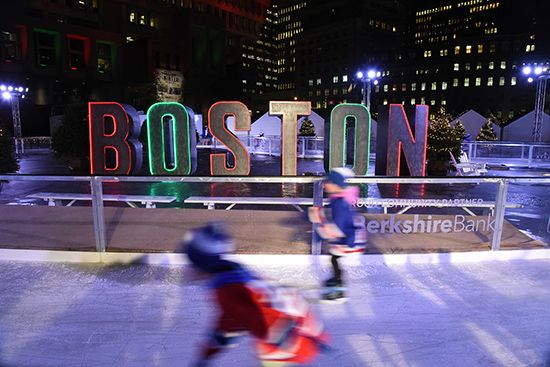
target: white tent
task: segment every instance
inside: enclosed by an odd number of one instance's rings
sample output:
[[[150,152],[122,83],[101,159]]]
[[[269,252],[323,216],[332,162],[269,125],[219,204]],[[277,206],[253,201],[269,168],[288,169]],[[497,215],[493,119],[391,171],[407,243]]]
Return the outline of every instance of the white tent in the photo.
[[[451,122],[453,126],[460,120],[464,126],[466,133],[470,135],[469,141],[475,141],[479,133],[487,118],[473,110],[469,110]],[[493,125],[493,129],[497,136],[497,140],[500,140],[500,129],[497,125]]]
[[[251,124],[250,136],[259,136],[263,134],[263,136],[281,136],[281,118],[278,116],[272,116],[266,113],[253,123]],[[303,122],[308,118],[313,122],[317,138],[318,137],[324,137],[324,119],[313,111],[310,116],[303,116],[298,119],[298,131]],[[247,131],[236,131],[234,125],[234,118],[230,115],[227,119],[227,128],[236,135],[247,135]]]
[[[504,138],[506,141],[523,142],[533,142],[533,135],[532,135],[535,116],[535,112],[533,110],[504,127]],[[550,116],[544,112],[543,116],[542,131],[542,142],[550,142]]]

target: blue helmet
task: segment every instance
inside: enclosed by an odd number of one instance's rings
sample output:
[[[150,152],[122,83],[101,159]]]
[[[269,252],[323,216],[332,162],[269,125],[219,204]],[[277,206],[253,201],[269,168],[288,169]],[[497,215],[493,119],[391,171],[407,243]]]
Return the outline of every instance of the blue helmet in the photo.
[[[185,235],[183,241],[183,245],[189,259],[196,267],[204,271],[211,273],[215,272],[223,262],[222,255],[229,253],[234,252],[235,247],[231,237],[225,230],[223,223],[219,222],[211,222],[205,226],[192,230]]]
[[[346,178],[352,178],[354,177],[354,173],[351,169],[343,167],[337,167],[332,169],[331,169],[328,175],[327,176],[326,181],[333,183],[342,188],[348,187],[347,186]]]

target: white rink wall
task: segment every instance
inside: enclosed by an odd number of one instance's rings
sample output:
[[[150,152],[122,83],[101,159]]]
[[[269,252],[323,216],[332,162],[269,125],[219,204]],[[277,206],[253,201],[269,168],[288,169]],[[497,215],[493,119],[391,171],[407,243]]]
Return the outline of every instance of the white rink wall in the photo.
[[[333,351],[320,357],[313,366],[542,366],[549,361],[550,343],[550,276],[548,259],[519,259],[506,261],[415,263],[387,264],[380,262],[347,264],[346,272],[351,300],[343,305],[314,304],[334,340]],[[97,366],[189,366],[215,315],[215,306],[211,301],[204,280],[197,279],[189,266],[179,264],[151,265],[79,264],[4,260],[0,262],[0,363],[1,367]],[[302,287],[307,297],[313,297],[319,282],[330,274],[326,263],[307,257],[286,256],[286,262],[254,258],[252,269],[273,281]],[[230,350],[215,360],[212,366],[257,366],[249,339],[244,339],[238,348]],[[246,256],[240,259],[251,263]]]

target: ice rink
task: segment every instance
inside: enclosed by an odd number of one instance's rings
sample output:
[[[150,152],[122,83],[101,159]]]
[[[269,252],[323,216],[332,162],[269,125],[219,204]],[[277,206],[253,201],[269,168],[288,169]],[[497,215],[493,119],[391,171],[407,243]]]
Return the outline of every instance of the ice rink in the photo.
[[[515,261],[451,264],[392,265],[374,264],[347,268],[351,298],[348,303],[340,305],[315,304],[333,338],[333,350],[321,356],[313,366],[550,366],[550,260],[513,260]],[[0,367],[11,367],[192,366],[197,350],[215,314],[204,280],[196,279],[186,265],[157,266],[143,265],[77,265],[2,261],[0,269]],[[256,272],[277,282],[298,285],[311,297],[320,280],[328,275],[328,267],[298,264],[281,265],[271,264],[251,266]],[[249,339],[245,338],[237,348],[228,351],[213,362],[212,366],[257,366]]]

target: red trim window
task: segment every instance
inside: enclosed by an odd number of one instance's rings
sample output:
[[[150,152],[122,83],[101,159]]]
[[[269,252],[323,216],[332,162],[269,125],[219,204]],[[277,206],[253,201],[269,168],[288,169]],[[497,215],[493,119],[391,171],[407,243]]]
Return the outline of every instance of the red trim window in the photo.
[[[84,68],[87,66],[89,57],[89,42],[88,38],[79,36],[72,35],[68,35],[68,65],[71,70],[79,70]]]

